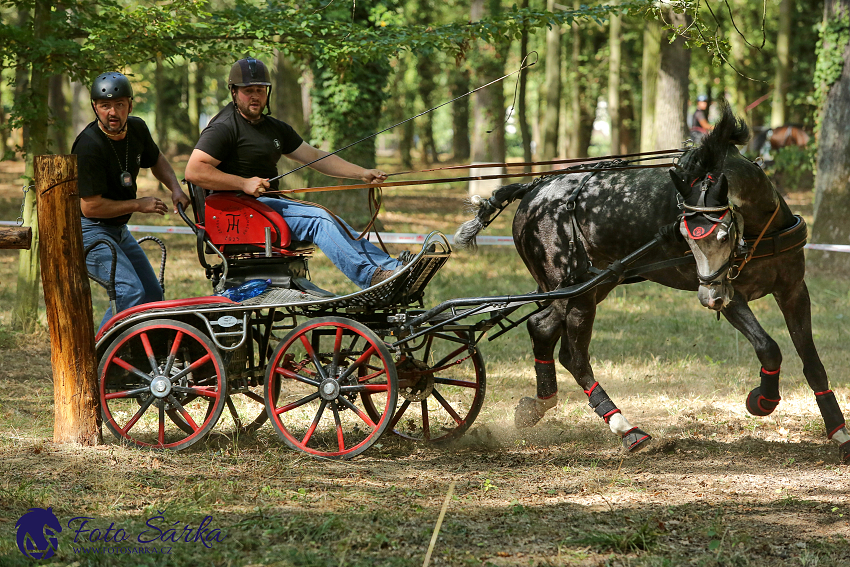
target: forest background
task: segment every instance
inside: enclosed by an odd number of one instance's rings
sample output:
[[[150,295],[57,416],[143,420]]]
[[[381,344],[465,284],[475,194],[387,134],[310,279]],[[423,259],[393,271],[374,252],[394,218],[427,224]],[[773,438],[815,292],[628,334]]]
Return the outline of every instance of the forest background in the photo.
[[[680,147],[689,134],[690,118],[698,94],[727,101],[757,135],[773,125],[798,124],[814,135],[812,144],[773,152],[775,179],[795,190],[810,184],[816,193],[812,242],[850,243],[850,223],[842,212],[850,207],[850,64],[850,0],[735,0],[661,3],[645,1],[561,5],[553,0],[520,0],[519,5],[497,0],[388,0],[356,3],[324,2],[177,0],[164,2],[7,0],[1,3],[0,150],[4,160],[27,160],[26,177],[31,177],[33,155],[69,153],[74,136],[92,119],[88,93],[92,77],[111,69],[130,75],[136,93],[134,114],[146,119],[162,151],[172,159],[190,152],[205,122],[231,99],[225,82],[230,65],[241,56],[257,56],[272,67],[271,110],[314,145],[333,151],[483,85],[538,59],[540,64],[348,149],[342,156],[365,166],[374,166],[379,153],[395,155],[403,168],[444,163],[527,161],[628,153]],[[31,250],[21,252],[15,320],[24,330],[34,323],[38,300],[38,234]],[[355,221],[366,201],[353,192],[312,195]],[[847,254],[819,254],[815,260],[839,272],[850,268]],[[22,213],[24,224],[36,227],[34,192],[27,192]],[[328,183],[295,173],[283,180],[289,187]],[[761,148],[747,148],[753,157]]]

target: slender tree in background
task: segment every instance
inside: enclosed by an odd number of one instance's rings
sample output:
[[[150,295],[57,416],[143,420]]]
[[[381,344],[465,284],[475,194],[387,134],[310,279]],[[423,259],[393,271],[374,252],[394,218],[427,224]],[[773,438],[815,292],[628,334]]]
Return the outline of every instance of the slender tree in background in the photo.
[[[541,155],[542,160],[552,160],[557,156],[561,91],[561,28],[553,25],[546,33],[545,74],[545,111],[541,117],[542,123],[540,129],[543,141]],[[547,0],[547,9],[551,11],[555,9],[555,0]]]
[[[524,69],[520,72],[519,83],[519,90],[517,106],[517,120],[519,124],[522,141],[523,153],[523,161],[527,163],[532,162],[531,137],[527,114],[527,95],[528,69]],[[527,26],[523,26],[520,41],[520,61],[525,63],[528,53],[528,45],[529,35]],[[528,0],[522,0],[520,8],[524,9],[528,7]],[[532,166],[525,166],[523,171],[530,171]]]
[[[302,86],[299,81],[302,76],[301,72],[290,57],[283,52],[278,50],[274,59],[274,72],[271,78],[273,87],[271,106],[274,116],[292,126],[304,139],[309,139],[310,131],[306,118],[302,95]],[[296,188],[306,186],[307,178],[304,169],[285,177],[280,181],[285,188]],[[298,165],[288,159],[285,163],[290,169]]]
[[[452,156],[455,161],[464,161],[469,159],[471,155],[471,144],[469,127],[470,105],[470,97],[465,97],[452,103],[451,107],[452,117]],[[449,91],[451,100],[470,91],[470,71],[466,65],[452,66],[448,72]]]
[[[578,23],[574,22],[571,26],[570,41],[571,45],[569,70],[565,80],[568,87],[568,110],[569,122],[567,130],[567,150],[566,155],[570,157],[583,157],[587,155],[582,149],[581,131],[582,109],[581,102],[582,96],[580,74],[582,39],[581,31]],[[578,7],[578,0],[574,0],[574,7]]]
[[[754,126],[751,116],[746,109],[749,103],[750,97],[748,92],[751,87],[751,81],[744,71],[748,71],[749,47],[745,38],[735,27],[740,27],[746,7],[745,0],[734,0],[732,4],[734,21],[730,22],[733,26],[729,33],[730,57],[735,69],[729,87],[730,101],[734,112],[746,120],[749,125]]]
[[[642,90],[641,125],[640,132],[641,136],[640,147],[641,152],[651,151],[656,148],[655,137],[655,118],[658,74],[660,65],[661,25],[657,20],[648,19],[643,22],[644,28],[643,39],[641,84]]]
[[[850,206],[850,139],[847,128],[850,123],[850,0],[826,0],[819,49],[818,66],[815,78],[823,102],[820,112],[814,211],[814,224],[812,230],[812,241],[816,243],[850,244],[850,222],[847,216]],[[842,273],[850,273],[850,254],[819,252],[811,255],[812,263],[819,267]]]
[[[670,42],[670,34],[674,32],[667,31],[662,36],[656,98],[656,120],[655,141],[656,149],[667,149],[680,147],[689,134],[686,117],[688,97],[688,78],[691,58],[690,53],[685,47],[685,41],[681,36],[677,36],[674,41]],[[683,14],[667,11],[664,19],[677,28],[682,29],[690,22],[690,18]]]
[[[621,152],[621,120],[620,87],[621,43],[621,18],[619,14],[612,13],[609,22],[609,51],[608,84],[608,111],[610,122],[610,150],[613,155]]]
[[[505,116],[505,99],[502,84],[498,84],[478,91],[472,95],[472,117],[473,127],[471,157],[473,162],[504,162],[506,157],[505,134],[504,122]],[[510,43],[506,45],[495,46],[490,44],[479,44],[470,55],[470,62],[473,72],[471,83],[477,86],[486,84],[499,78],[504,75],[505,56]],[[485,16],[496,17],[502,12],[499,0],[472,0],[470,14],[473,21],[478,20]]]
[[[791,66],[790,53],[791,18],[794,11],[794,0],[781,0],[779,6],[779,14],[776,47],[775,75],[771,111],[771,127],[778,127],[786,124],[786,97],[790,70]]]
[[[435,76],[437,72],[435,58],[437,54],[431,51],[425,51],[417,54],[416,63],[418,94],[424,108],[428,109],[434,106],[433,102],[435,87]],[[419,118],[419,129],[421,133],[422,149],[422,156],[426,164],[437,163],[439,159],[434,138],[434,113],[429,113]],[[430,25],[433,21],[434,6],[432,0],[418,0],[414,14],[415,19],[420,23]]]

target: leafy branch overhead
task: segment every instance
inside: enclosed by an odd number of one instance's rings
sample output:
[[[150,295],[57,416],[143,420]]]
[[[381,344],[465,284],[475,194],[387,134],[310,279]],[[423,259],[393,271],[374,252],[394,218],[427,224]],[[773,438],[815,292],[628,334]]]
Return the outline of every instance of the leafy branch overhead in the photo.
[[[20,27],[6,19],[0,27],[2,65],[8,68],[27,63],[39,66],[48,75],[63,72],[79,79],[87,79],[106,68],[119,68],[160,56],[167,59],[177,55],[204,60],[231,60],[236,55],[277,49],[330,66],[345,67],[355,61],[362,62],[385,59],[406,50],[418,53],[443,52],[462,59],[474,40],[496,43],[519,38],[522,28],[533,29],[570,25],[575,21],[603,22],[612,10],[644,16],[656,10],[651,0],[636,0],[615,6],[582,6],[575,10],[549,11],[514,7],[501,13],[500,18],[429,25],[405,24],[390,12],[377,13],[364,24],[338,16],[345,11],[328,12],[322,4],[302,5],[276,0],[261,3],[240,0],[225,8],[215,9],[206,0],[173,0],[169,2],[136,4],[119,0],[102,0],[98,2],[79,1],[50,4],[49,35],[39,37],[33,31],[33,25]],[[44,0],[5,0],[3,7],[25,10]]]

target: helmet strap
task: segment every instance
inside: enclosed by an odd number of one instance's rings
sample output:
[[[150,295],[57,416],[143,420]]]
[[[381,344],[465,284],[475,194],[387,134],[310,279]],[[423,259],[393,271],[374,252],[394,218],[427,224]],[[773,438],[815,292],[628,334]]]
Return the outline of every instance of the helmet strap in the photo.
[[[96,110],[94,101],[92,100],[90,101],[91,107],[96,117],[96,121],[101,125],[101,129],[107,136],[111,136],[115,137],[127,131],[127,127],[129,120],[125,121],[125,122],[120,131],[116,134],[108,134],[108,127],[103,122],[100,118]],[[133,100],[131,97],[130,99],[128,115],[132,112],[133,104]]]

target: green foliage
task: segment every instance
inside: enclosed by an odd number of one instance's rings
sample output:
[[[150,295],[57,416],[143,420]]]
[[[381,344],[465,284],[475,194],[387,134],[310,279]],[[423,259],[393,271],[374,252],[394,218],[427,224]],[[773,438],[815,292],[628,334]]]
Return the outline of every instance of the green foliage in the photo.
[[[816,106],[819,110],[816,122],[816,132],[820,130],[821,124],[821,117],[829,91],[834,83],[838,80],[841,75],[844,64],[843,54],[850,40],[850,15],[845,13],[827,20],[819,27],[819,38],[816,50],[818,56],[814,74],[815,96]]]
[[[774,169],[773,174],[781,188],[798,190],[803,189],[810,189],[812,184],[814,171],[814,161],[816,154],[816,149],[813,144],[806,147],[790,146],[778,149],[774,154]]]

